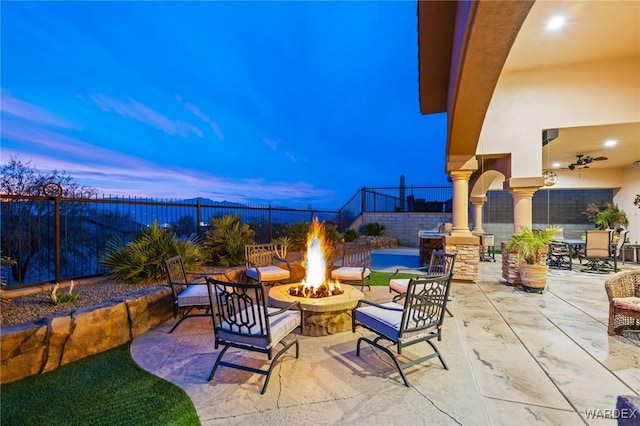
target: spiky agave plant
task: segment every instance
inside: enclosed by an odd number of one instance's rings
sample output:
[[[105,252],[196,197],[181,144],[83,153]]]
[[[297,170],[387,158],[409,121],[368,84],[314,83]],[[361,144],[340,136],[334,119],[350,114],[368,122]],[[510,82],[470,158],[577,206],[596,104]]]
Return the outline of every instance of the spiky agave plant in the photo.
[[[123,247],[118,240],[109,241],[106,252],[100,263],[116,278],[132,284],[144,284],[164,282],[167,278],[164,263],[165,259],[180,254],[186,269],[193,269],[196,263],[201,257],[201,250],[198,237],[194,234],[181,241],[171,230],[160,228],[155,220],[152,225],[143,230],[133,241]]]

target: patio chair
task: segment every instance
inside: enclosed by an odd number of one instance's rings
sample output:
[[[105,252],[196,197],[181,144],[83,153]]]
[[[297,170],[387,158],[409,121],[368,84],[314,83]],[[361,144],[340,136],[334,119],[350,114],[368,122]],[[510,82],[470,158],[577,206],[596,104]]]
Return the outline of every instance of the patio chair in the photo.
[[[480,239],[480,261],[489,261],[496,262],[495,255],[495,234],[485,234],[487,233],[479,235]]]
[[[571,250],[568,244],[560,242],[551,242],[549,245],[549,250],[547,258],[547,264],[550,268],[572,270],[572,255]]]
[[[602,273],[608,273],[617,268],[611,265],[612,257],[615,263],[615,259],[611,254],[611,232],[607,230],[588,230],[586,233],[585,253],[584,258],[587,262],[586,266],[582,269],[583,272]]]
[[[640,332],[640,271],[636,270],[619,273],[605,282],[605,288],[609,302],[609,311],[608,334],[613,335],[627,331],[631,331]]]
[[[350,243],[345,243],[343,255],[331,263],[333,265],[337,262],[340,266],[335,269],[331,270],[330,275],[331,279],[346,284],[356,284],[361,286],[361,292],[366,287],[371,288],[368,280],[371,274],[371,262],[372,258],[371,251],[371,245],[367,242],[354,242]]]
[[[393,292],[398,293],[393,297],[392,301],[396,302],[405,296],[411,278],[398,278],[398,274],[415,274],[414,279],[419,279],[436,276],[440,276],[452,274],[455,262],[456,254],[449,254],[439,250],[434,250],[431,255],[430,263],[428,267],[424,267],[408,269],[398,269],[393,273],[389,279],[389,292]],[[447,308],[447,313],[452,316],[451,312]]]
[[[403,369],[436,357],[439,359],[443,367],[449,369],[436,345],[431,340],[435,338],[441,341],[441,333],[451,280],[451,274],[443,276],[415,279],[411,279],[407,288],[404,304],[393,302],[381,304],[371,302],[363,299],[354,310],[352,316],[352,331],[355,332],[357,326],[361,326],[378,335],[372,340],[366,337],[360,337],[357,342],[356,356],[360,356],[360,345],[364,341],[390,355],[406,386],[411,387]],[[388,347],[380,343],[381,339],[392,342],[396,347],[397,354],[401,356],[403,348],[423,342],[429,344],[434,352],[401,364],[398,359]]]
[[[208,317],[211,309],[206,283],[204,282],[189,282],[181,256],[177,255],[165,260],[164,262],[168,276],[168,283],[172,291],[174,318],[180,316],[180,318],[170,331],[171,334],[185,319],[195,317]]]
[[[279,257],[274,244],[267,243],[265,244],[254,244],[245,246],[246,273],[247,277],[257,282],[261,282],[270,285],[278,283],[288,283],[291,276],[291,266],[288,261]]]
[[[627,236],[629,234],[629,230],[621,230],[619,234],[619,238],[617,244],[616,243],[615,254],[616,258],[620,258],[622,261],[621,252],[623,247],[626,242]]]
[[[260,282],[256,283],[244,284],[221,281],[210,277],[206,277],[207,286],[211,303],[217,306],[217,320],[215,330],[215,348],[222,346],[208,379],[212,380],[219,366],[223,366],[264,375],[266,378],[261,390],[261,394],[265,394],[275,362],[290,348],[295,345],[297,359],[299,356],[299,346],[296,337],[284,340],[297,328],[303,329],[303,321],[299,302],[294,302],[281,309],[267,307],[267,292],[264,284]],[[229,348],[235,348],[267,354],[269,364],[266,369],[258,368],[245,364],[221,360]],[[242,356],[233,358],[242,360]],[[279,345],[283,346],[277,350]]]

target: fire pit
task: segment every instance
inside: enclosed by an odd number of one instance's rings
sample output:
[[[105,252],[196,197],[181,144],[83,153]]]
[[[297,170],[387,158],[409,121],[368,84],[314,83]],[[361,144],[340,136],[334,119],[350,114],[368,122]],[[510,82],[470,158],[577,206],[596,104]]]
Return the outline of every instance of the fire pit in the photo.
[[[294,296],[289,294],[289,289],[300,286],[300,284],[278,285],[271,288],[269,292],[269,306],[283,307],[293,302],[300,302],[304,319],[303,335],[310,336],[323,336],[351,330],[351,311],[357,305],[358,301],[364,298],[364,294],[357,288],[347,285],[340,285],[344,293],[320,298],[310,298]]]
[[[269,306],[283,307],[293,302],[300,302],[304,318],[304,335],[317,336],[328,335],[349,330],[351,326],[351,311],[364,296],[362,292],[350,286],[334,283],[327,281],[328,269],[328,262],[332,248],[325,237],[325,226],[316,219],[311,222],[307,237],[307,252],[305,260],[305,279],[300,283],[273,287],[269,293]]]

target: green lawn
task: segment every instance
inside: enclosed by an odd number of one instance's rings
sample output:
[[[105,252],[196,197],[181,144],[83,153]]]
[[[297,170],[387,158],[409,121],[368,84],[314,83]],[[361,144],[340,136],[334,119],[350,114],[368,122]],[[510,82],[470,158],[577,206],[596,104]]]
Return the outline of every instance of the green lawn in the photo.
[[[193,403],[182,389],[139,368],[132,359],[129,352],[129,343],[117,348],[68,364],[48,373],[32,376],[2,386],[0,397],[2,425],[83,425],[128,425],[200,425]]]
[[[389,278],[392,274],[392,273],[372,271],[368,281],[370,285],[375,286],[388,286],[389,282]],[[403,274],[405,273],[396,275],[397,278],[409,278],[415,276],[415,274]]]

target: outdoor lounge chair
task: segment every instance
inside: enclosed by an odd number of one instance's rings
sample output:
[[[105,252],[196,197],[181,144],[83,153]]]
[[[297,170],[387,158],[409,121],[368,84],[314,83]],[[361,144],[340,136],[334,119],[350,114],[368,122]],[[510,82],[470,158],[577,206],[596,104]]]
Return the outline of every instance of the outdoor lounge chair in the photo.
[[[393,302],[382,304],[374,303],[363,299],[353,311],[352,318],[352,332],[359,325],[378,335],[372,340],[366,337],[360,337],[357,342],[356,356],[360,356],[360,346],[363,341],[385,352],[390,356],[398,370],[406,386],[411,387],[405,374],[404,369],[437,356],[444,368],[448,368],[441,354],[432,339],[436,338],[441,341],[441,332],[452,275],[448,275],[421,279],[411,279],[408,285],[403,305]],[[399,356],[403,348],[422,342],[428,343],[435,352],[401,364],[391,350],[386,346],[378,342],[382,340],[387,340],[395,344]]]
[[[254,244],[245,246],[246,273],[247,277],[257,282],[261,282],[267,284],[286,283],[290,280],[291,274],[291,266],[286,260],[279,257],[274,244],[268,243],[266,244]]]
[[[370,284],[367,281],[371,274],[371,263],[372,259],[371,250],[371,245],[367,242],[353,242],[344,244],[344,254],[333,262],[341,265],[335,269],[331,270],[330,275],[331,279],[346,284],[356,284],[361,286],[361,290],[367,287],[371,290]]]
[[[178,255],[165,260],[165,264],[168,277],[168,283],[172,290],[172,294],[174,313],[174,317],[180,316],[179,321],[174,325],[170,331],[171,334],[186,318],[208,316],[211,307],[206,284],[205,282],[189,282],[181,256]]]
[[[299,355],[299,346],[296,338],[284,340],[293,330],[299,327],[303,330],[303,323],[299,302],[294,302],[282,309],[267,307],[267,293],[263,283],[242,284],[220,281],[210,277],[206,277],[211,303],[217,305],[217,316],[215,324],[215,348],[223,347],[216,359],[208,380],[212,380],[219,366],[223,366],[265,375],[266,379],[261,390],[261,394],[265,393],[275,363],[288,349],[295,345],[297,359]],[[222,360],[227,350],[232,347],[244,350],[265,353],[270,361],[267,369],[258,368],[245,364]],[[277,345],[283,345],[280,349],[276,351]]]

